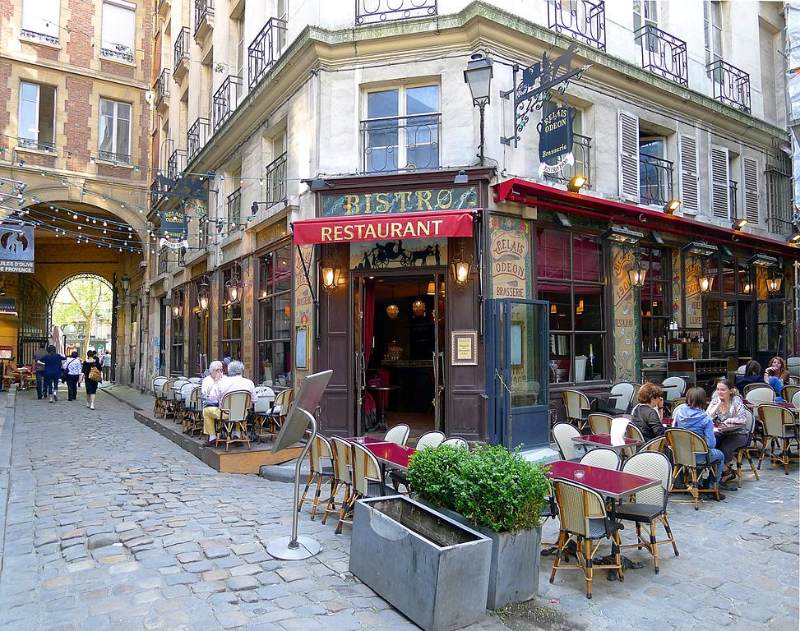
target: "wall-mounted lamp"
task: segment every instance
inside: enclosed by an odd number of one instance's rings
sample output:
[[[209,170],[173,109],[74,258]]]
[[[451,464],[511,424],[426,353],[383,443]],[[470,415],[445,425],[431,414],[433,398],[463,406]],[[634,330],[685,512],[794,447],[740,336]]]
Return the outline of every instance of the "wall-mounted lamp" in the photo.
[[[586,178],[582,175],[576,175],[572,177],[567,185],[568,192],[579,193],[581,189],[585,186],[587,182]]]
[[[632,286],[638,288],[643,287],[648,269],[643,268],[636,257],[632,266],[628,271],[629,278]]]
[[[464,255],[463,250],[453,258],[450,265],[454,281],[459,288],[464,288],[468,284],[471,271],[471,261]]]
[[[464,185],[468,184],[469,180],[468,175],[464,169],[458,171],[457,175],[454,178],[453,183],[456,185]]]
[[[127,294],[130,287],[130,277],[126,274],[124,274],[121,278],[121,283],[122,289],[124,294]]]
[[[664,213],[670,215],[674,214],[679,208],[681,204],[681,201],[673,198],[668,201],[665,205],[663,209]]]
[[[750,295],[752,291],[752,285],[749,281],[745,281],[743,285],[742,286],[742,293],[748,295]]]
[[[209,306],[209,281],[207,276],[202,276],[197,283],[197,298],[198,306],[201,311],[206,311]]]
[[[336,289],[340,283],[341,277],[341,269],[330,267],[321,267],[321,282],[323,290],[330,293]]]
[[[746,224],[747,226],[748,220],[745,218],[741,218],[733,222],[732,227],[733,230],[739,231],[743,229]]]
[[[225,296],[229,305],[240,303],[242,297],[243,287],[240,277],[239,271],[240,269],[238,265],[235,265],[231,271],[231,277],[225,284]]]
[[[698,280],[700,292],[704,294],[710,293],[713,287],[714,277],[707,274],[704,271]]]
[[[782,277],[779,271],[775,271],[766,281],[767,289],[769,294],[774,295],[781,293],[782,281]]]
[[[485,162],[484,154],[485,144],[485,107],[490,103],[491,83],[493,74],[492,61],[481,53],[476,53],[471,56],[464,74],[464,80],[468,84],[473,100],[473,106],[479,108],[480,120],[480,134],[479,155],[480,165],[483,166]]]

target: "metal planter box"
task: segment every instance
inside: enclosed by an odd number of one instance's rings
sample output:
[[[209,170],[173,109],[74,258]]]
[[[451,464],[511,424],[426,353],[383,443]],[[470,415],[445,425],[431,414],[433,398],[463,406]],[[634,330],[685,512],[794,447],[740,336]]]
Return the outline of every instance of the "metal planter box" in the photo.
[[[463,627],[484,617],[492,547],[490,540],[480,534],[420,503],[403,496],[391,496],[357,501],[355,509],[350,552],[350,571],[368,586],[424,630],[442,631]]]

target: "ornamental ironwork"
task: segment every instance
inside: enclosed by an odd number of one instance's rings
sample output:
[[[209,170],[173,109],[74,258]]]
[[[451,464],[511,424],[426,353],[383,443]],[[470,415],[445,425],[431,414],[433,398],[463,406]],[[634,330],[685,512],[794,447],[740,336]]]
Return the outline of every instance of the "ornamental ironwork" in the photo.
[[[639,43],[641,48],[642,68],[656,74],[688,87],[687,48],[686,42],[658,28],[652,24],[646,24],[635,32],[635,38]]]
[[[355,25],[359,25],[380,23],[390,21],[434,16],[438,14],[438,7],[437,0],[355,0]]]
[[[604,1],[580,0],[548,0],[548,27],[558,33],[567,34],[575,39],[604,51],[606,47],[605,16],[605,5]]]
[[[714,99],[732,107],[739,109],[746,113],[750,113],[751,107],[751,99],[750,78],[748,73],[720,59],[708,65],[707,70],[713,81]]]
[[[263,28],[248,47],[248,69],[249,85],[251,89],[258,83],[279,57],[285,45],[287,25],[285,20],[273,17],[269,19]]]

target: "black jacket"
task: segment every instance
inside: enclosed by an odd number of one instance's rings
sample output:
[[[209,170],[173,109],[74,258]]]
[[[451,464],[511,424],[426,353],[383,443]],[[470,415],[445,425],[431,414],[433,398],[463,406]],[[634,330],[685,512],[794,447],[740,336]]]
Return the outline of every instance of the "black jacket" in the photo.
[[[631,412],[632,422],[642,433],[644,439],[648,441],[664,434],[665,430],[657,411],[649,405],[640,403],[636,405]]]

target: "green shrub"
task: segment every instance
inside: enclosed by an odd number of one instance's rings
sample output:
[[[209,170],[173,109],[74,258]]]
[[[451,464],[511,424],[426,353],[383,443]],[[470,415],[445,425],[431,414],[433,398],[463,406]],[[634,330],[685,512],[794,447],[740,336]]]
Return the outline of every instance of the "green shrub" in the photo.
[[[414,492],[426,501],[458,512],[473,524],[499,532],[513,532],[540,526],[540,514],[549,492],[549,486],[544,469],[540,466],[526,461],[517,453],[511,453],[500,445],[483,447],[471,452],[453,447],[441,447],[421,450],[412,457],[407,476]]]

